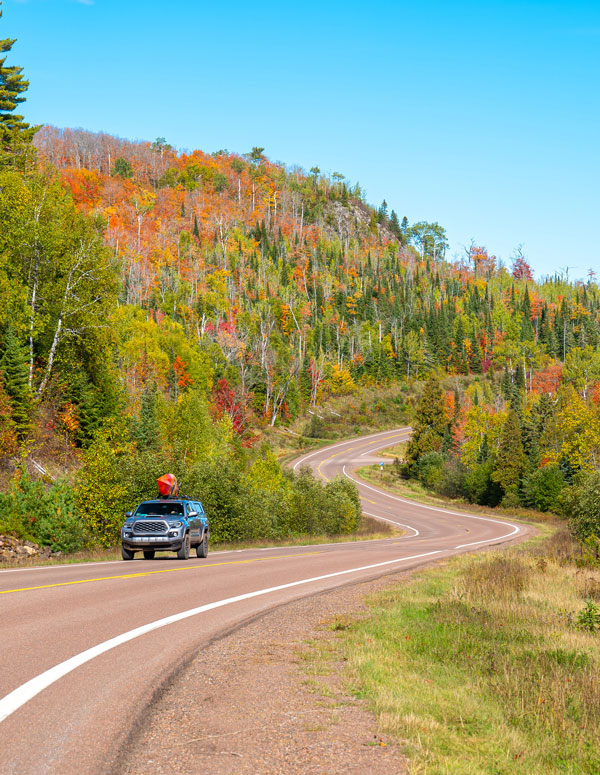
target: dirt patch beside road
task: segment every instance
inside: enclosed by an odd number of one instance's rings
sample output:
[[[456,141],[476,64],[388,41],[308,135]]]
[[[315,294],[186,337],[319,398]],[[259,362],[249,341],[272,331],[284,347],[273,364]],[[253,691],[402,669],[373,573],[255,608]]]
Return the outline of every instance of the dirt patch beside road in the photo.
[[[364,596],[397,583],[407,574],[396,574],[295,602],[274,611],[204,649],[178,677],[138,724],[114,775],[188,775],[199,773],[215,775],[329,775],[340,773],[347,775],[401,775],[408,767],[397,743],[379,734],[375,718],[368,711],[364,702],[351,695],[344,684],[342,666],[331,660],[326,670],[316,674],[310,655],[311,649],[325,647],[345,617],[365,611]]]

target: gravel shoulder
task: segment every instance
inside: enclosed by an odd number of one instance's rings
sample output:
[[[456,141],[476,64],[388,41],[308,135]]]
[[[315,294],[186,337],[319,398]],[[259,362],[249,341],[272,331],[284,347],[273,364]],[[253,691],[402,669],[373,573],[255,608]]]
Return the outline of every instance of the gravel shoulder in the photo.
[[[139,718],[111,775],[192,775],[196,773],[255,775],[329,775],[338,774],[401,775],[409,769],[397,743],[379,733],[375,718],[363,702],[352,695],[344,684],[342,665],[331,659],[323,664],[322,653],[345,617],[365,613],[364,596],[401,582],[409,576],[405,571],[294,602],[269,613],[202,649]],[[313,661],[310,653],[317,648],[322,658]]]

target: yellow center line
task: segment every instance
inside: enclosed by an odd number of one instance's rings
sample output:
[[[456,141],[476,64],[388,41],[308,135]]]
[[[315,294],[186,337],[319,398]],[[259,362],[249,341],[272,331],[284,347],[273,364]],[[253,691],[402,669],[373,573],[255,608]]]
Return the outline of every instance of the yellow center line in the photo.
[[[291,555],[285,555],[273,557],[264,557],[246,560],[234,561],[228,561],[199,565],[194,565],[183,567],[111,576],[65,582],[61,582],[31,587],[7,590],[0,591],[0,594],[7,594],[51,588],[96,582],[124,579],[136,578],[159,574],[202,569],[207,568],[228,565],[246,564],[281,559],[304,557],[321,554],[322,550],[313,552]]]
[[[329,481],[331,480],[321,471],[321,466],[325,463],[334,458],[357,448],[358,447],[353,446],[345,449],[328,457],[321,461],[317,467],[317,472],[324,480]],[[396,438],[402,437],[406,435],[406,431],[405,432],[387,437],[384,439],[375,439],[364,446],[368,446]],[[362,444],[359,448],[363,448]],[[374,503],[373,501],[369,501],[370,503]]]
[[[382,439],[377,439],[368,443],[364,446],[369,446],[391,439],[398,438],[406,436],[408,432],[404,432],[402,433],[389,436],[388,436]]]

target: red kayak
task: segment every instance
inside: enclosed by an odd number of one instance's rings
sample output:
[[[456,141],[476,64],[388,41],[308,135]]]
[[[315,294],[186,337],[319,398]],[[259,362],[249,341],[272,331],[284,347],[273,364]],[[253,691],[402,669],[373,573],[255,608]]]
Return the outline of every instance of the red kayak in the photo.
[[[177,496],[179,488],[175,475],[171,474],[167,474],[157,479],[157,481],[159,492],[162,496]]]

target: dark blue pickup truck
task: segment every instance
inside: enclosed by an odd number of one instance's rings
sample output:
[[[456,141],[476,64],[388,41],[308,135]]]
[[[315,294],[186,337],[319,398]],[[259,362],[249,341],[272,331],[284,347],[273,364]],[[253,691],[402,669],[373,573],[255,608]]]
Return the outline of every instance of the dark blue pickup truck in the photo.
[[[153,559],[156,551],[175,551],[178,558],[184,560],[189,558],[191,548],[195,548],[197,557],[203,558],[207,557],[210,532],[209,522],[201,502],[185,497],[167,497],[141,502],[133,512],[128,512],[121,530],[122,556],[124,560],[133,560],[137,551],[142,551],[145,559]]]

